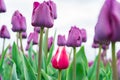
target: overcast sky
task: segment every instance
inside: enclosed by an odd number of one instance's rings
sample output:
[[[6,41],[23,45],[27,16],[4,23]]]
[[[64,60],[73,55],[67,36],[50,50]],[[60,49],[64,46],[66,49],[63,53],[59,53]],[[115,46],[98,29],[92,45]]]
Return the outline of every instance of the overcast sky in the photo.
[[[54,0],[54,1],[57,5],[57,9],[58,17],[55,21],[54,23],[54,27],[50,29],[49,36],[53,36],[54,31],[57,30],[57,34],[61,34],[63,35],[65,34],[67,39],[68,32],[71,27],[75,25],[80,28],[85,28],[87,31],[87,38],[88,38],[86,43],[81,45],[85,45],[85,50],[88,60],[93,60],[96,54],[94,53],[98,51],[96,50],[91,48],[92,43],[94,34],[94,29],[99,13],[100,10],[103,4],[104,0]],[[0,14],[0,26],[4,25],[3,24],[7,25],[9,30],[11,34],[11,40],[6,40],[6,45],[8,45],[8,43],[11,43],[12,46],[13,41],[17,40],[16,39],[16,37],[15,33],[12,32],[11,27],[12,29],[11,20],[12,14],[13,14],[15,10],[19,10],[26,18],[27,24],[27,32],[28,34],[33,31],[33,27],[31,25],[31,17],[33,5],[33,2],[36,1],[43,2],[43,0],[5,0],[6,7],[8,12]],[[26,41],[25,39],[23,43],[25,49],[26,46]],[[2,46],[2,39],[0,39],[0,49]],[[109,58],[110,56],[110,49],[108,52]],[[117,46],[117,51],[119,48],[117,44]],[[57,37],[56,38],[57,40]],[[57,48],[57,45],[56,46]]]

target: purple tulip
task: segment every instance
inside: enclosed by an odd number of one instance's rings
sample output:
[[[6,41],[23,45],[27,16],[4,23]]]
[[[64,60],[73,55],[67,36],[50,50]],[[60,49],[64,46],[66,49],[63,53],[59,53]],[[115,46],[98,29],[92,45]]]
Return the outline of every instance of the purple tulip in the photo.
[[[2,13],[6,12],[6,7],[4,1],[5,0],[0,0],[0,13]]]
[[[93,41],[92,48],[99,48],[99,44],[94,42]]]
[[[8,30],[6,26],[7,25],[3,25],[0,31],[0,36],[1,38],[5,38],[10,39],[10,35]]]
[[[103,44],[102,46],[102,50],[103,49],[105,50],[109,48],[109,45]]]
[[[115,0],[105,0],[105,2],[100,12],[100,13],[97,24],[96,23],[95,30],[95,40],[99,42],[99,43],[103,43],[103,45],[105,41],[110,41],[108,40],[112,41],[116,42],[114,41],[120,41],[120,37],[119,33],[120,29],[120,13],[119,15],[120,11],[119,8],[120,10],[120,3],[119,3]]]
[[[50,8],[52,13],[52,17],[55,19],[57,19],[57,13],[56,4],[52,1],[50,0],[46,3],[48,4]]]
[[[32,25],[34,26],[45,27],[49,28],[53,27],[54,20],[55,16],[55,12],[53,12],[54,10],[53,11],[54,7],[53,9],[54,5],[52,6],[53,3],[49,2],[44,2],[46,1],[42,2],[44,3],[34,2],[33,6],[34,4],[33,8],[32,19]]]
[[[33,43],[33,45],[38,44],[38,33],[36,32],[31,33],[29,34],[27,43],[30,44],[31,40]]]
[[[70,27],[72,28],[70,29],[67,41],[66,45],[69,47],[79,47],[81,45],[82,41],[82,37],[80,29],[75,26],[72,26],[74,27]]]
[[[86,42],[87,41],[87,37],[86,30],[85,29],[81,29],[82,38],[82,42]]]
[[[65,46],[66,44],[65,34],[64,36],[60,35],[58,35],[57,44],[59,46]]]
[[[39,27],[34,27],[34,31],[38,33],[40,33],[41,28]],[[44,34],[45,32],[45,28],[43,32]]]
[[[117,59],[120,59],[120,49],[117,53]]]
[[[118,59],[117,62],[117,67],[118,75],[120,75],[120,59]],[[120,76],[118,76],[118,80],[120,80]]]
[[[51,38],[48,38],[48,51],[49,51],[53,43],[53,37],[49,37]]]
[[[22,39],[26,39],[27,37],[27,33],[26,32],[22,32]],[[20,34],[18,37],[20,38]]]
[[[25,32],[26,30],[26,20],[24,16],[17,10],[18,11],[15,11],[12,17],[12,21],[11,22],[12,26],[12,30],[15,32]]]

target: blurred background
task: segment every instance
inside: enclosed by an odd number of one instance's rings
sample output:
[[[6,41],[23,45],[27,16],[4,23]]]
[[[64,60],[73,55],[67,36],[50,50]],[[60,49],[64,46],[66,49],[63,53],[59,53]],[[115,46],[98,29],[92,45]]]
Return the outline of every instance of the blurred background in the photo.
[[[71,27],[75,25],[81,29],[81,28],[85,28],[87,32],[87,42],[81,44],[85,46],[85,50],[87,58],[89,61],[94,60],[95,56],[97,55],[98,49],[94,49],[91,47],[92,45],[94,34],[94,28],[97,21],[98,16],[101,8],[105,0],[52,0],[56,3],[57,6],[57,10],[58,18],[55,20],[53,28],[52,27],[49,31],[49,36],[54,36],[55,29],[56,31],[57,29],[56,42],[57,40],[57,35],[59,34],[66,35],[66,39],[67,39],[68,33]],[[27,24],[27,34],[28,36],[30,32],[33,32],[33,28],[31,24],[31,18],[32,14],[33,4],[34,1],[43,2],[43,0],[4,0],[6,5],[7,11],[8,12],[0,14],[0,28],[3,24],[7,25],[8,28],[11,35],[11,39],[10,40],[6,40],[6,47],[10,42],[11,46],[15,40],[16,42],[16,33],[13,33],[11,29],[12,28],[11,21],[12,16],[15,10],[19,10],[26,18]],[[111,56],[111,50],[110,46],[108,51],[107,54],[107,58],[110,58]],[[4,40],[0,39],[0,53],[2,49],[2,45],[3,41]],[[27,41],[28,40],[24,40],[23,43],[24,49],[25,49]],[[117,44],[116,53],[120,48],[119,44]],[[70,52],[70,48],[67,48],[68,53]],[[55,48],[57,48],[57,45],[55,45]],[[57,44],[57,42],[54,43]],[[37,46],[33,47],[36,48],[36,47]]]

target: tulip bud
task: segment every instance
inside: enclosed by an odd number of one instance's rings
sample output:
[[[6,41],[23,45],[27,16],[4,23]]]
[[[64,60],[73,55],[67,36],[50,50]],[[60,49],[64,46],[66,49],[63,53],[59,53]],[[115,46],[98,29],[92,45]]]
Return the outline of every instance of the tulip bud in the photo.
[[[28,51],[30,47],[30,44],[27,44],[26,47],[26,51]]]
[[[22,32],[22,39],[26,39],[27,37],[27,33],[26,32]],[[18,38],[20,38],[20,35],[17,35]]]
[[[49,51],[53,43],[53,37],[49,37],[51,38],[48,38],[48,51]]]
[[[87,37],[86,30],[85,29],[81,29],[82,38],[82,42],[86,42],[87,41]]]
[[[28,43],[29,45],[32,40],[34,46],[34,44],[38,44],[38,33],[36,32],[31,33],[29,34],[27,43]]]
[[[65,34],[64,36],[60,35],[58,35],[57,44],[59,46],[65,46],[66,44]]]
[[[34,4],[33,8],[32,19],[32,25],[35,26],[44,27],[51,28],[53,26],[54,20],[53,16],[52,7],[51,7],[47,4],[48,3],[44,1],[44,2],[40,4],[39,2],[34,2],[33,6]]]
[[[5,38],[10,39],[10,35],[8,30],[6,26],[7,25],[3,25],[0,31],[0,36],[1,38]]]
[[[0,0],[0,13],[6,12],[6,7],[4,1],[5,0]]]
[[[93,61],[89,61],[91,62],[88,62],[88,66],[91,67],[92,66],[94,62]]]
[[[12,30],[15,32],[25,32],[26,30],[26,20],[24,16],[17,10],[18,11],[15,11],[12,17],[12,21],[11,22],[12,26]]]
[[[52,61],[52,66],[57,69],[59,69],[59,70],[68,68],[69,64],[69,59],[67,54],[66,51],[65,47],[59,47],[56,52],[56,53],[52,58],[51,63]]]
[[[66,45],[69,47],[79,47],[81,45],[82,41],[82,37],[80,29],[75,26],[71,27],[71,28],[69,32],[67,41]]]

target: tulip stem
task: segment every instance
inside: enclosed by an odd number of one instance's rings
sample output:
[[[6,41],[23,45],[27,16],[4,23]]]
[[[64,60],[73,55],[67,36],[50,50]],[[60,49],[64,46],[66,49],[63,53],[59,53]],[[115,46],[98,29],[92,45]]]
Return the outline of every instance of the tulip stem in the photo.
[[[73,55],[73,80],[76,80],[76,49],[77,48],[73,47],[73,52],[74,50]]]
[[[45,46],[46,50],[45,54],[46,52],[45,56],[46,54],[46,58],[47,60],[48,48],[48,33],[49,29],[47,27],[46,34],[46,48]]]
[[[62,70],[59,70],[58,76],[58,80],[61,80],[61,74]]]
[[[41,28],[40,35],[39,44],[39,48],[38,61],[38,80],[41,80],[41,69],[42,57],[42,40],[44,28],[42,26]]]
[[[17,43],[18,48],[19,46],[18,41],[19,39],[18,38],[19,34],[18,31],[16,35]]]
[[[102,45],[99,46],[99,47],[98,60],[97,65],[96,76],[96,80],[99,80],[99,75],[100,65],[101,53]]]
[[[116,61],[115,50],[115,42],[112,42],[112,65],[113,77],[112,75],[113,79],[114,80],[118,80],[117,67]]]
[[[24,51],[22,43],[22,32],[19,32],[20,40],[21,51],[24,53]]]
[[[2,53],[4,52],[5,41],[5,37],[3,40],[3,42]]]

